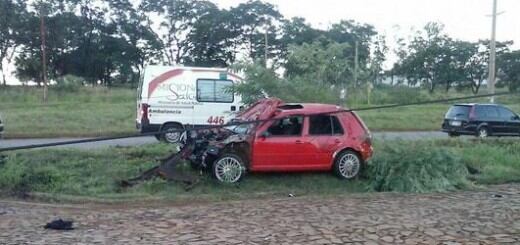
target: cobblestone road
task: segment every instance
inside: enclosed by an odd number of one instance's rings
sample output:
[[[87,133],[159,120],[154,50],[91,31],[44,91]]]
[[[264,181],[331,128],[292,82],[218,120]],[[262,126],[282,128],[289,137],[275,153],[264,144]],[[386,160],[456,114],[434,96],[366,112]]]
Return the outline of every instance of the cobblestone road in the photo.
[[[520,244],[520,185],[491,186],[489,191],[421,195],[401,194],[359,194],[342,197],[311,197],[239,201],[222,203],[188,205],[142,204],[129,206],[92,204],[84,205],[62,205],[5,201],[0,201],[0,244],[190,244],[460,244]],[[41,228],[45,223],[58,217],[74,219],[76,229],[72,231],[52,231]]]

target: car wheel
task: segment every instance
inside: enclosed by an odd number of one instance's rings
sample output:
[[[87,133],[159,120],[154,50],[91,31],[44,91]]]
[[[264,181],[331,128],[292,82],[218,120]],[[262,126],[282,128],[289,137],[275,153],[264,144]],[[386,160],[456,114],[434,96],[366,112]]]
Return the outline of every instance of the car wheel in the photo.
[[[215,178],[220,182],[225,183],[235,183],[241,180],[245,174],[245,165],[242,159],[237,155],[228,153],[224,153],[218,158],[215,161],[212,168],[212,173]]]
[[[359,156],[355,151],[347,150],[340,153],[336,158],[334,164],[334,171],[337,176],[343,179],[353,179],[359,175],[363,167],[363,162]]]
[[[477,133],[477,137],[481,138],[485,138],[489,136],[490,136],[490,135],[489,131],[487,127],[482,127],[478,129]]]
[[[161,140],[167,143],[173,144],[179,142],[181,137],[182,133],[183,128],[182,125],[176,124],[166,124],[160,129],[165,132],[161,134]]]

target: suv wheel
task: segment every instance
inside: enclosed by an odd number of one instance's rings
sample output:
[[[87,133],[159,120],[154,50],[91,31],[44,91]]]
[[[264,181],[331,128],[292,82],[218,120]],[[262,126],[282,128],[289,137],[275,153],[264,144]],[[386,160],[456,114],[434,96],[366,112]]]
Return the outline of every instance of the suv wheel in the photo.
[[[355,151],[347,150],[340,153],[336,158],[334,164],[334,171],[337,176],[343,179],[352,179],[358,176],[361,171],[363,167],[363,162],[359,156]]]
[[[160,135],[161,140],[167,143],[173,144],[179,142],[182,134],[182,132],[178,130],[183,130],[182,126],[178,124],[165,124],[160,130],[165,132]]]
[[[216,160],[213,165],[212,170],[213,175],[219,182],[226,183],[235,183],[241,180],[245,174],[245,165],[242,159],[237,155],[228,153],[224,153],[218,158]]]
[[[490,136],[489,131],[487,128],[488,127],[482,127],[478,129],[477,133],[477,137],[481,138],[485,138],[489,136]]]

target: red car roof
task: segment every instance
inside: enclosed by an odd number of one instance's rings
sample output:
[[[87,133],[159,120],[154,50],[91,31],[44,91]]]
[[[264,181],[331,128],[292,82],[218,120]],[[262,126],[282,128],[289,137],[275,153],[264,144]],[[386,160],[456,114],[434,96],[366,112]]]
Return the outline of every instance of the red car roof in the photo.
[[[334,111],[345,110],[339,106],[328,104],[306,103],[297,104],[293,103],[286,104],[281,100],[277,98],[269,98],[267,99],[261,99],[244,111],[237,115],[237,119],[249,121],[254,120],[264,120],[274,116],[277,111],[281,113],[277,115],[291,115],[298,114],[303,115],[321,113],[336,112]]]

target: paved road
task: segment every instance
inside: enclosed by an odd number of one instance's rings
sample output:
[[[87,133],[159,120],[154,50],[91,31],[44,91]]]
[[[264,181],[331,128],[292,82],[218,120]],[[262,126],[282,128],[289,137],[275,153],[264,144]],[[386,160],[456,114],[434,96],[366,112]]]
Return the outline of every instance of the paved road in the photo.
[[[60,147],[70,147],[80,149],[92,149],[113,146],[135,146],[155,143],[159,142],[153,137],[140,137],[138,138],[133,138],[104,141],[71,145]],[[433,131],[424,131],[420,132],[374,132],[374,139],[385,139],[389,140],[400,139],[407,140],[430,139],[445,138],[449,137],[445,133]],[[11,147],[38,144],[76,140],[81,138],[49,138],[47,139],[8,139],[0,140],[0,148],[5,147]]]
[[[0,244],[520,244],[520,185],[514,185],[494,186],[479,192],[459,192],[439,194],[403,194],[389,193],[355,194],[338,197],[311,196],[277,199],[247,200],[235,202],[174,204],[152,202],[137,204],[105,204],[65,205],[10,201],[0,201]],[[56,231],[42,229],[43,224],[57,218],[72,219],[76,228],[72,231]]]

